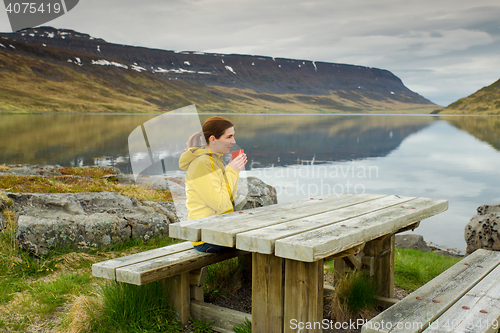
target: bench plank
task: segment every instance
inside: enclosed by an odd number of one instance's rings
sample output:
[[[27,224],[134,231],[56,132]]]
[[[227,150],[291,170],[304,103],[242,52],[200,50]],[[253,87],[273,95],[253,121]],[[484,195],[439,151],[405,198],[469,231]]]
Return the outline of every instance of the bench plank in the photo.
[[[193,270],[198,269],[213,263],[229,259],[246,253],[245,251],[233,250],[229,252],[221,253],[208,253],[200,252],[191,247],[191,249],[146,261],[122,267],[116,269],[116,281],[138,285],[142,285],[170,277],[184,272],[188,272]]]
[[[188,250],[194,248],[190,242],[183,242],[181,243],[175,244],[147,251],[134,254],[105,261],[93,264],[92,267],[92,274],[96,277],[101,277],[113,280],[116,280],[116,269],[125,266],[138,263],[152,259]]]
[[[380,198],[360,203],[347,207],[336,209],[333,213],[331,211],[308,217],[274,225],[267,227],[242,233],[236,234],[236,247],[239,249],[267,254],[273,253],[276,240],[302,233],[330,225],[352,218],[363,215],[414,199],[413,197],[407,197],[387,196]],[[205,233],[203,233],[203,239],[205,239]],[[227,235],[232,232],[226,232]]]
[[[421,332],[432,322],[449,308],[475,285],[500,264],[500,252],[489,251],[480,249],[476,251],[435,278],[393,306],[378,315],[363,326],[362,333],[383,332],[387,333],[389,332],[394,333],[398,332],[413,333]],[[392,330],[387,324],[391,322]],[[404,328],[398,328],[398,323]],[[436,300],[440,302],[432,302]]]
[[[275,255],[281,257],[301,261],[312,262],[326,257],[387,234],[395,233],[400,229],[416,222],[434,215],[447,209],[449,203],[445,200],[441,200],[422,198],[418,198],[402,204],[364,215],[335,224],[324,227],[318,229],[282,239],[276,240],[275,245]]]
[[[449,332],[487,332],[491,327],[491,332],[495,332],[499,329],[498,320],[500,317],[500,283],[497,282],[500,275],[500,265],[493,270],[486,277],[470,290],[424,331],[426,333]],[[481,313],[480,310],[486,310],[488,313]],[[470,307],[464,310],[463,306]]]
[[[385,196],[377,194],[362,194],[358,195],[350,194],[336,194],[326,196],[256,208],[250,210],[246,210],[242,213],[236,212],[218,216],[216,223],[212,217],[171,224],[169,231],[171,237],[195,241],[207,239],[206,242],[230,247],[234,247],[235,242],[233,230],[240,228],[245,231],[251,230],[274,223],[281,223],[294,218],[301,218],[344,207]],[[231,231],[226,240],[218,243],[210,238],[210,234],[205,231],[211,229],[217,234]],[[204,233],[201,232],[202,228]]]

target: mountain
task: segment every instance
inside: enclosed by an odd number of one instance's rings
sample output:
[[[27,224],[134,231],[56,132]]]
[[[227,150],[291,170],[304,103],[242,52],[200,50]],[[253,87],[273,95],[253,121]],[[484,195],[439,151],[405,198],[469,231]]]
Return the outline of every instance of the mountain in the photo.
[[[444,114],[470,114],[493,115],[500,115],[500,79],[494,83],[481,89],[469,96],[461,99],[440,110],[435,113]]]
[[[71,30],[41,27],[21,30],[14,33],[0,33],[0,112],[48,112],[52,111],[97,112],[161,112],[194,103],[201,111],[262,112],[355,112],[402,110],[413,112],[429,112],[435,109],[436,105],[405,87],[400,79],[387,70],[359,66],[260,56],[170,51],[109,43],[101,39]]]

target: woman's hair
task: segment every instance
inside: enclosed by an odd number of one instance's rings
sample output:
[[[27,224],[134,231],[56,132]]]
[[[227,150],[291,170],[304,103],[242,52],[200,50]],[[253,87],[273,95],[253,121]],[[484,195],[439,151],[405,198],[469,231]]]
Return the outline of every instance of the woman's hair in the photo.
[[[213,135],[217,140],[221,137],[227,129],[234,126],[230,120],[219,116],[215,116],[210,118],[205,121],[202,127],[202,132],[204,133],[198,132],[191,136],[188,141],[187,144],[189,148],[194,147],[200,147],[205,145],[209,143],[209,138]],[[204,136],[205,142],[203,142],[202,135]]]

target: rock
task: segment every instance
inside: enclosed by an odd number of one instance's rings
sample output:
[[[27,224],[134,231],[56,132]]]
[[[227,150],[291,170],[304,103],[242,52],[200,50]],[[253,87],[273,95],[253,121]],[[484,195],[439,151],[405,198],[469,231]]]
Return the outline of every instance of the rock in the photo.
[[[117,184],[124,185],[135,185],[136,183],[134,179],[133,175],[118,174],[114,174],[112,175],[106,175],[102,177],[105,178],[105,179],[116,182]]]
[[[480,248],[490,250],[500,251],[500,204],[481,205],[477,210],[478,214],[472,217],[470,221],[465,227],[464,237],[467,244],[467,253],[469,254]]]
[[[431,249],[426,243],[423,238],[423,236],[414,234],[403,234],[401,235],[395,235],[395,246],[399,248],[407,248],[414,249],[422,251],[427,251],[425,252],[431,251]]]
[[[259,179],[255,177],[249,177],[247,178],[241,178],[238,185],[237,196],[234,201],[235,205],[235,210],[242,210],[265,206],[275,204],[277,204],[277,195],[276,190],[273,186],[268,185]]]
[[[20,248],[44,256],[58,246],[82,249],[104,247],[121,243],[130,239],[142,239],[146,240],[158,236],[167,236],[169,224],[178,220],[174,212],[174,205],[170,202],[162,202],[142,201],[116,193],[106,192],[91,193],[48,194],[38,193],[7,193],[8,197],[13,200],[16,213],[18,217],[17,222],[18,226],[16,236]]]
[[[21,176],[48,176],[46,177],[62,175],[62,173],[55,169],[63,168],[59,165],[42,165],[44,166],[36,165],[8,165],[0,169],[0,174],[14,175]]]
[[[500,204],[486,204],[488,205],[483,205],[477,208],[477,213],[480,215],[485,215],[491,213],[500,213]]]

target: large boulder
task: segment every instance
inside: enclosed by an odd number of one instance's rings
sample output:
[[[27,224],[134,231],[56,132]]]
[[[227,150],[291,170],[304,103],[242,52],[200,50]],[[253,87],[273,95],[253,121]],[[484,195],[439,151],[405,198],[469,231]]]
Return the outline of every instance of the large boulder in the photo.
[[[500,251],[500,204],[491,204],[478,207],[477,212],[478,214],[474,216],[466,226],[465,229],[465,240],[467,244],[467,253],[471,253],[480,248],[484,249]]]
[[[275,188],[267,184],[255,177],[242,178],[239,180],[236,198],[234,200],[235,210],[242,210],[265,206],[275,204],[277,204],[277,193]]]
[[[18,226],[16,236],[20,248],[42,255],[47,254],[56,247],[69,247],[82,249],[91,248],[101,248],[120,243],[132,239],[142,239],[147,240],[153,237],[168,235],[168,224],[177,221],[173,204],[169,202],[160,203],[148,201],[142,201],[116,193],[105,192],[56,194],[32,193],[7,193],[7,197],[13,201],[16,213]]]
[[[5,193],[0,199],[0,211],[12,203],[16,212],[17,228],[16,238],[21,249],[40,255],[45,255],[56,248],[97,249],[121,243],[131,239],[140,239],[147,240],[153,237],[168,235],[168,227],[170,223],[187,220],[186,199],[183,180],[179,178],[149,177],[140,177],[137,181],[138,185],[149,188],[170,190],[175,202],[160,202],[142,201],[116,193],[108,192],[86,193]],[[242,177],[239,182],[235,206],[236,210],[249,209],[278,203],[276,190],[255,177],[246,178]],[[116,182],[131,184],[133,180],[131,175],[117,175]],[[4,221],[0,218],[0,229]]]

